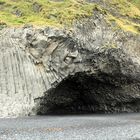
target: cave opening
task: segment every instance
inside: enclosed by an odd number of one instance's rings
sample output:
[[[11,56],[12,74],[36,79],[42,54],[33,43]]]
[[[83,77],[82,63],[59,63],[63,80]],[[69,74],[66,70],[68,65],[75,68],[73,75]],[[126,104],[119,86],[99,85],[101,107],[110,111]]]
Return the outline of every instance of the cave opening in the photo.
[[[75,75],[71,76],[70,76],[65,79],[55,88],[46,93],[45,96],[40,99],[39,106],[37,110],[37,114],[40,115],[55,114],[53,115],[60,114],[79,114],[98,113],[104,113],[108,110],[107,106],[108,107],[109,102],[110,101],[106,102],[109,97],[110,96],[105,96],[110,94],[115,87],[109,83],[104,82],[100,80],[94,76],[88,75],[81,73],[76,73]]]

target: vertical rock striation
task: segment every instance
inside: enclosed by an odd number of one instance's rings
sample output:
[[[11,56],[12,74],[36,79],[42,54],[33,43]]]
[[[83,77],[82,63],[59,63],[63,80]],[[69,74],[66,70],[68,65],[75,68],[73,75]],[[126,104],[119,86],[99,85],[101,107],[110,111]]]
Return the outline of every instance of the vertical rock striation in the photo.
[[[17,33],[15,33],[15,29],[5,29],[1,31],[0,42],[0,92],[1,96],[0,103],[0,116],[2,117],[9,116],[13,116],[26,115],[30,114],[34,106],[34,98],[36,98],[43,95],[44,91],[46,91],[46,88],[43,80],[42,75],[45,75],[44,72],[41,67],[38,66],[36,67],[30,58],[30,54],[26,53],[25,46],[23,46],[16,37],[12,35]]]
[[[108,25],[104,19],[103,15],[97,13],[96,16],[89,19],[85,19],[75,24],[73,31],[61,30],[52,28],[36,29],[32,27],[14,28],[6,28],[0,31],[0,108],[0,117],[29,115],[38,113],[43,114],[59,112],[59,111],[65,113],[68,109],[75,113],[78,112],[135,112],[140,111],[140,59],[139,55],[140,53],[139,44],[140,38],[138,35],[134,35],[130,33],[121,31],[122,30],[113,31],[111,26]]]

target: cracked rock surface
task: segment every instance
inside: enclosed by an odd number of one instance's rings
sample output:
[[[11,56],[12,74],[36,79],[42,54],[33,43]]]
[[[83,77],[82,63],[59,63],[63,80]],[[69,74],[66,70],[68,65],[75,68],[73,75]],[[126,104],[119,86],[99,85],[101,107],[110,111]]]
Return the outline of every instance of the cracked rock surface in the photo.
[[[139,47],[140,36],[119,30],[113,31],[111,26],[108,25],[104,19],[104,15],[96,13],[96,16],[76,22],[72,31],[50,28],[33,28],[32,26],[20,28],[5,28],[0,31],[0,111],[0,117],[24,116],[34,114],[61,113],[104,112],[140,112],[140,45]]]

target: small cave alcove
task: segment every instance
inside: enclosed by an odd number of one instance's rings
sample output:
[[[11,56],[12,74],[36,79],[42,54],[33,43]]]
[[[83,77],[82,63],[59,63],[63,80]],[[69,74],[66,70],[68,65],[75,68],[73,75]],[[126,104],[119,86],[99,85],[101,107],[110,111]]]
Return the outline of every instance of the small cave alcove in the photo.
[[[97,78],[91,75],[87,75],[82,73],[76,73],[75,75],[71,76],[68,77],[61,82],[56,88],[52,89],[46,93],[44,97],[38,99],[39,101],[37,110],[37,114],[40,115],[48,115],[67,114],[79,114],[98,113],[103,113],[107,111],[106,108],[106,101],[108,97],[106,99],[106,95],[108,95],[112,93],[112,89],[116,88],[115,87],[109,83],[105,83]]]

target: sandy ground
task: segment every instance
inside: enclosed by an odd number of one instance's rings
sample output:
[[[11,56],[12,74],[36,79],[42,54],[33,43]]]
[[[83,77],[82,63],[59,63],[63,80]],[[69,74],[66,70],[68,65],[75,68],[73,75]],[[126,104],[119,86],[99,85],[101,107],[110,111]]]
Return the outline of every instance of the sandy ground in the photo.
[[[140,114],[118,114],[116,115],[87,115],[59,116],[42,116],[30,117],[22,118],[8,119],[10,118],[4,119],[0,119],[0,140],[140,140]]]

